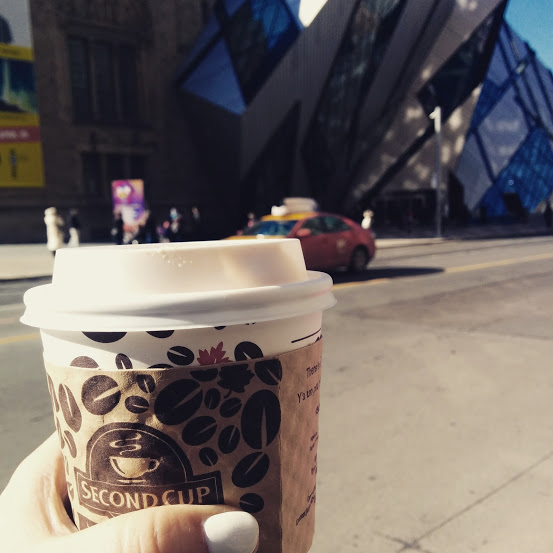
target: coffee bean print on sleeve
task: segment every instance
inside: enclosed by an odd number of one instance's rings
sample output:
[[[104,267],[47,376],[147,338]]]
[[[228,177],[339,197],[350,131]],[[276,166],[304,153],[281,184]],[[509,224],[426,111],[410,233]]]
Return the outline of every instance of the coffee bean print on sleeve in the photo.
[[[147,335],[148,334],[154,337],[161,339],[167,338],[173,335],[174,331],[175,330],[165,330],[161,331],[147,331]]]
[[[86,380],[82,387],[81,396],[82,401],[85,407],[91,414],[98,415],[104,415],[110,412],[116,407],[120,400],[121,396],[121,392],[116,381],[110,377],[105,375],[97,375]]]
[[[232,417],[238,413],[242,407],[242,401],[238,398],[232,398],[225,400],[222,404],[220,408],[220,415],[223,417],[228,418]]]
[[[269,359],[256,362],[254,368],[257,377],[264,383],[268,385],[277,385],[282,379],[282,366],[279,359],[275,358],[276,359]]]
[[[263,358],[263,353],[260,347],[256,344],[252,342],[247,341],[243,341],[236,345],[234,352],[235,360],[240,361],[251,359]]]
[[[47,382],[48,388],[52,401],[52,403],[56,413],[59,412],[60,407],[55,393],[54,386],[53,382],[50,376],[47,373]]]
[[[216,432],[217,428],[217,423],[214,418],[207,416],[200,416],[187,423],[182,432],[182,440],[188,445],[193,446],[202,445],[211,439]]]
[[[155,364],[148,367],[150,369],[168,369],[173,367],[172,365],[164,363],[157,363],[159,364]]]
[[[226,454],[232,453],[236,448],[240,441],[240,433],[239,429],[235,426],[229,425],[222,430],[219,436],[218,441],[218,446],[221,453]]]
[[[126,332],[82,332],[86,337],[95,342],[102,343],[112,343],[117,341],[123,338],[126,334]]]
[[[272,392],[268,390],[260,390],[252,395],[246,403],[242,411],[241,418],[241,424],[242,436],[245,442],[253,449],[261,449],[269,445],[277,436],[280,428],[281,420],[281,413],[280,404],[277,396]]]
[[[116,355],[115,362],[116,368],[119,370],[129,370],[133,368],[133,367],[132,363],[130,359],[126,354],[120,353]]]
[[[205,395],[204,403],[207,408],[212,410],[217,408],[220,402],[221,398],[221,393],[216,388],[212,388],[207,391]]]
[[[72,392],[66,385],[60,383],[58,390],[59,400],[63,416],[68,425],[74,432],[78,432],[80,430],[82,423],[82,415]]]
[[[154,378],[150,375],[144,374],[138,374],[136,377],[136,382],[139,388],[145,393],[152,393],[155,389],[156,386]]]
[[[69,452],[72,457],[75,458],[77,454],[77,450],[76,445],[74,439],[72,435],[69,431],[64,431],[63,434],[64,440],[68,447]]]
[[[180,366],[185,366],[189,365],[194,362],[195,356],[193,352],[188,348],[184,346],[175,346],[171,347],[167,354],[168,359],[175,365]]]
[[[259,483],[265,476],[269,470],[270,462],[269,456],[267,454],[260,452],[255,452],[245,456],[236,466],[233,471],[231,476],[233,484],[237,487],[242,488],[250,487]]]
[[[239,501],[239,505],[242,510],[252,514],[260,512],[264,506],[264,501],[262,497],[257,494],[253,493],[247,493],[242,496]]]
[[[182,379],[171,383],[160,392],[154,404],[154,412],[159,421],[168,425],[175,425],[183,423],[194,415],[202,404],[203,398],[203,392],[200,386],[196,381],[189,379]]]
[[[199,457],[200,461],[205,465],[210,467],[216,465],[218,461],[218,455],[212,448],[206,447],[200,450]]]
[[[126,398],[125,401],[125,406],[128,411],[134,414],[140,414],[146,412],[149,408],[149,404],[148,400],[140,396],[133,395]]]
[[[87,368],[99,368],[98,364],[95,360],[90,357],[86,356],[80,356],[75,358],[71,361],[70,366],[74,367]]]
[[[65,441],[64,441],[60,426],[57,416],[55,420],[56,428],[57,432],[60,443],[60,447],[62,450],[65,446]]]

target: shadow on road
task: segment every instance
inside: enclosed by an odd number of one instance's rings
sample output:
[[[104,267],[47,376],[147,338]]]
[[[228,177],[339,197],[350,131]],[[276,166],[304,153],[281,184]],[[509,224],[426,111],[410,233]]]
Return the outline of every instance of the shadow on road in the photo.
[[[383,267],[379,268],[370,268],[358,273],[352,273],[344,271],[338,272],[339,271],[329,272],[335,284],[351,282],[359,282],[383,279],[392,279],[426,275],[443,272],[444,268],[432,267]]]

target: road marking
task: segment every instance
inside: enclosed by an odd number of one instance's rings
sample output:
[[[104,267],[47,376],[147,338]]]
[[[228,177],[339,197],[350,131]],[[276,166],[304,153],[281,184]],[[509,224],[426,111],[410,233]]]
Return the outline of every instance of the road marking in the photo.
[[[332,288],[337,289],[346,288],[358,286],[365,286],[382,284],[388,282],[392,280],[391,278],[377,278],[379,279],[374,279],[366,281],[362,281],[348,282],[334,284]]]
[[[456,273],[473,271],[496,267],[512,265],[517,264],[548,259],[553,259],[553,253],[545,253],[543,254],[539,254],[508,259],[454,267],[446,268],[442,271],[445,273]],[[333,289],[339,289],[360,286],[377,285],[387,283],[395,278],[378,278],[373,280],[340,283],[334,284]],[[391,269],[393,267],[386,267],[387,269]]]
[[[23,303],[16,303],[14,304],[0,305],[0,312],[7,311],[12,311],[21,309],[25,308]]]
[[[18,335],[5,337],[0,339],[0,346],[3,345],[36,339],[41,337],[39,332],[33,332],[33,333]]]
[[[553,253],[546,253],[542,254],[538,254],[534,255],[502,260],[486,262],[484,263],[447,268],[443,271],[447,273],[456,273],[477,270],[494,267],[504,266],[541,260],[553,258]]]
[[[553,253],[545,253],[535,255],[488,262],[477,264],[453,267],[444,269],[444,273],[453,273],[466,272],[501,266],[505,266],[547,259],[553,259]],[[347,282],[334,284],[332,288],[339,289],[360,286],[380,285],[391,281],[394,278],[379,278],[371,280],[356,282]],[[40,337],[40,333],[36,332],[27,334],[12,336],[10,337],[0,338],[0,345],[36,339]]]

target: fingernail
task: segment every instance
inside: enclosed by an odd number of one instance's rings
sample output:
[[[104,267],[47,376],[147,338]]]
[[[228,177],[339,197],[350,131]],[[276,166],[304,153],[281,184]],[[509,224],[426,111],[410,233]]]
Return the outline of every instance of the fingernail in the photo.
[[[253,553],[258,543],[259,531],[257,522],[253,516],[248,513],[241,511],[230,511],[209,517],[204,523],[204,531],[208,548],[210,553]]]

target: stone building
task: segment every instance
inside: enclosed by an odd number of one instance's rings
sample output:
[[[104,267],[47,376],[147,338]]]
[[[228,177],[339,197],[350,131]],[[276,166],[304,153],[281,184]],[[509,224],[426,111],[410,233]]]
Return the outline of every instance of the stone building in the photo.
[[[210,3],[202,0],[30,0],[30,6],[45,178],[44,188],[0,188],[0,242],[40,241],[44,239],[43,212],[51,204],[63,212],[73,207],[80,209],[84,240],[108,240],[111,221],[111,180],[121,178],[144,178],[146,199],[158,218],[167,217],[171,206],[176,205],[183,209],[210,202],[204,173],[202,169],[173,85],[175,71],[205,23],[210,10]]]

